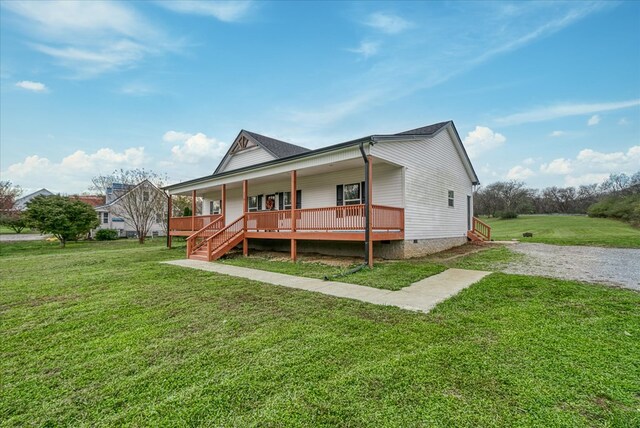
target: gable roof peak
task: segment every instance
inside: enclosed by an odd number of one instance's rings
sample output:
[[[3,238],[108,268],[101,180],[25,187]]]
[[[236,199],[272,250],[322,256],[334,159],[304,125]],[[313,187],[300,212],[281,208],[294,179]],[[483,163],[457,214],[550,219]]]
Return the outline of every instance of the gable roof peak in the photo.
[[[452,119],[447,121],[441,122],[405,131],[394,134],[392,135],[432,135],[436,133],[446,126],[453,123]]]
[[[267,136],[243,129],[240,133],[244,132],[254,139],[261,147],[278,159],[310,151],[309,149]]]

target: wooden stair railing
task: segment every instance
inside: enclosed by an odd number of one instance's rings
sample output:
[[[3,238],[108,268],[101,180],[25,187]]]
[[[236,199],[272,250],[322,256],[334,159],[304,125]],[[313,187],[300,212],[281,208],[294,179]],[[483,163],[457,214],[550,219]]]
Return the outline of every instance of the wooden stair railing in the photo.
[[[467,236],[473,241],[487,241],[491,240],[491,227],[487,224],[483,222],[479,219],[473,216],[472,226],[472,230],[468,232]]]
[[[187,254],[189,258],[211,261],[216,260],[221,257],[234,247],[244,239],[244,214],[225,227],[219,230],[207,238],[205,242],[196,250]]]
[[[224,227],[224,218],[220,216],[199,230],[195,232],[187,238],[187,255],[190,255],[195,252],[205,244],[207,239],[208,238]]]

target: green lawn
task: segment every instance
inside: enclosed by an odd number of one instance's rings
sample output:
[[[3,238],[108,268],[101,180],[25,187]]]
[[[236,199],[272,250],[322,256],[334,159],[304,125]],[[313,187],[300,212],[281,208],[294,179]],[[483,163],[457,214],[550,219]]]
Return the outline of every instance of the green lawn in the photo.
[[[0,235],[3,234],[15,234],[16,232],[12,229],[8,227],[0,225]],[[26,228],[21,231],[21,234],[36,234],[40,232],[33,230]]]
[[[365,426],[448,427],[453,426],[636,427],[640,425],[640,294],[627,290],[523,276],[494,274],[438,306],[427,315],[167,265],[158,261],[183,257],[184,249],[166,250],[159,241],[141,247],[130,241],[70,244],[65,251],[46,243],[0,244],[0,380],[0,426]]]
[[[523,259],[524,255],[510,250],[508,245],[501,245],[493,248],[486,249],[452,261],[449,265],[456,268],[490,271],[499,271],[507,267],[508,264]]]
[[[492,240],[505,240],[518,239],[523,242],[535,242],[562,245],[582,245],[616,247],[640,248],[640,230],[620,221],[600,218],[591,218],[584,216],[570,216],[550,215],[528,216],[523,215],[515,219],[506,220],[491,218],[482,220],[488,223],[492,228]],[[533,238],[523,238],[523,232],[533,232]]]
[[[333,277],[346,272],[356,266],[342,268],[321,263],[280,261],[272,260],[256,256],[236,257],[220,260],[221,263],[299,276],[323,279],[328,276],[332,281],[343,282],[391,290],[398,290],[422,279],[442,272],[447,269],[444,265],[420,261],[387,261],[375,263],[373,269],[366,268],[352,274],[337,277]]]

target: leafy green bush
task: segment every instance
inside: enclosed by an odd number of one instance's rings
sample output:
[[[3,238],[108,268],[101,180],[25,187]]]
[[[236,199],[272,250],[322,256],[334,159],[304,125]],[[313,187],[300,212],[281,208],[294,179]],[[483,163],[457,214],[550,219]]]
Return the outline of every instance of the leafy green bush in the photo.
[[[516,219],[518,216],[518,214],[512,211],[504,211],[496,213],[496,217],[498,217],[502,219]]]
[[[101,229],[96,232],[96,240],[101,241],[114,240],[118,239],[119,235],[119,234],[117,230],[109,229]]]
[[[0,225],[5,226],[11,228],[14,232],[19,234],[26,227],[26,223],[24,218],[21,212],[17,211],[13,211],[0,214]]]
[[[40,195],[31,200],[27,205],[27,209],[23,215],[27,225],[28,226],[37,228],[40,232],[53,234],[59,241],[62,248],[68,240],[76,240],[80,237],[87,234],[91,230],[99,225],[99,221],[95,211],[92,206],[81,201],[58,195],[48,196]]]
[[[617,219],[629,222],[636,225],[640,225],[640,195],[636,194],[634,195],[622,195],[610,196],[605,198],[589,207],[588,214],[591,217],[600,217]]]

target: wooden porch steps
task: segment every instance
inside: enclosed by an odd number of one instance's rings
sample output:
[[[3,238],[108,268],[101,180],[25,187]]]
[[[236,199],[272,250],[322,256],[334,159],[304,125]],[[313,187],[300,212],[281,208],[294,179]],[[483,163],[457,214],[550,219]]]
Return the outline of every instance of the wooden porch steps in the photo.
[[[219,259],[243,241],[244,237],[244,233],[240,232],[230,240],[226,242],[218,248],[213,249],[210,257],[207,253],[207,246],[205,245],[199,248],[188,256],[189,259],[192,259],[206,261],[213,261]]]
[[[481,244],[485,242],[485,239],[484,239],[480,236],[476,234],[472,231],[467,231],[467,238],[474,244]]]
[[[491,240],[491,227],[477,218],[473,216],[472,230],[467,231],[467,238],[474,244],[481,244],[485,242]]]
[[[235,236],[225,244],[213,250],[209,260],[212,261],[216,260],[220,258],[226,254],[244,240],[244,232],[241,232]]]
[[[187,258],[196,260],[209,261],[217,260],[228,252],[245,239],[244,223],[245,217],[243,215],[230,224],[220,229],[214,230],[220,227],[216,222],[212,222],[199,231],[192,235],[187,240]],[[198,243],[197,239],[205,239]]]

